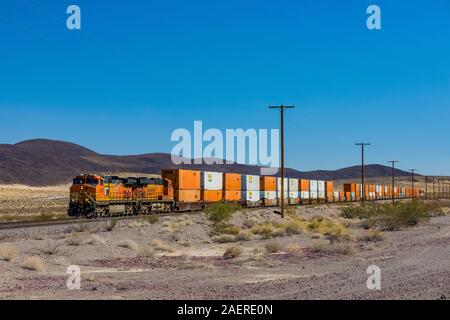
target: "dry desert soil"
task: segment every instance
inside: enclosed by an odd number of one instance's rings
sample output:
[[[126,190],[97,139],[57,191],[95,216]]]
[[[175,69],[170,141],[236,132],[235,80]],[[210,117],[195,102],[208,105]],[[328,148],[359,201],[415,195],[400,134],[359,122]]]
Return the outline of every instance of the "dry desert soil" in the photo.
[[[342,219],[339,215],[339,205],[316,205],[290,209],[290,217],[283,220],[269,208],[246,210],[235,213],[231,221],[239,235],[212,235],[212,226],[203,213],[159,217],[157,221],[141,218],[130,220],[102,220],[91,223],[28,228],[0,231],[0,299],[312,299],[448,299],[450,295],[450,215],[440,216],[415,226],[397,231],[378,233],[378,237],[367,237],[375,231],[364,229],[359,220]],[[15,199],[11,193],[0,198],[0,214],[28,212],[31,205],[39,212],[47,210],[63,213],[65,208],[64,187],[44,189],[28,189],[17,194]],[[331,238],[319,231],[296,230],[287,233],[280,226],[292,220],[292,216],[308,221],[319,216],[345,230],[342,238]],[[367,285],[367,267],[375,265],[381,269],[381,290],[368,290]],[[66,269],[72,265],[80,266],[81,274],[81,289],[68,290]],[[225,250],[237,246],[241,256],[228,259],[223,257]]]

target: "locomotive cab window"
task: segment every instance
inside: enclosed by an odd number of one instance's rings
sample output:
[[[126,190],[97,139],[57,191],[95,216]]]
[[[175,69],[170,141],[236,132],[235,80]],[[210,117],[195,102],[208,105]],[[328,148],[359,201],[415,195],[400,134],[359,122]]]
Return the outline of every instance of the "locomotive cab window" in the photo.
[[[80,185],[84,183],[83,179],[80,178],[76,178],[73,180],[73,184],[76,185]]]
[[[92,185],[98,185],[99,181],[97,179],[93,178],[88,178],[86,181],[87,184]]]

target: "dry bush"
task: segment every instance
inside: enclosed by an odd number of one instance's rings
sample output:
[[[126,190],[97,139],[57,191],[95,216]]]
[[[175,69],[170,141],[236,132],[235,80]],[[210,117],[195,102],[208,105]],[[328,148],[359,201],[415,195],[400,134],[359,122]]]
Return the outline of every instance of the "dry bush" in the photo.
[[[241,247],[236,245],[227,248],[223,256],[226,259],[233,259],[237,258],[241,255],[243,251]]]
[[[154,214],[150,214],[150,215],[145,216],[144,215],[143,220],[153,225],[154,224],[158,223],[159,222],[159,218],[158,216]]]
[[[284,250],[288,253],[296,255],[301,254],[303,251],[302,247],[299,244],[295,243],[290,243],[285,246]]]
[[[269,253],[277,253],[281,251],[282,251],[283,248],[281,244],[277,242],[275,242],[271,241],[273,242],[268,242],[265,246],[266,252]]]
[[[239,241],[249,241],[253,239],[253,233],[252,233],[248,230],[241,230],[236,236],[236,240]]]
[[[3,244],[1,245],[0,246],[0,260],[7,261],[11,261],[15,259],[17,254],[17,250],[16,249],[13,245],[7,244]]]
[[[152,246],[155,250],[163,252],[175,253],[173,252],[177,251],[172,247],[166,244],[160,240],[159,239],[155,239],[150,242],[150,246]]]
[[[261,237],[269,238],[271,237],[274,230],[273,224],[265,223],[263,224],[259,224],[254,226],[250,229],[253,234],[263,236]]]
[[[257,224],[253,219],[247,219],[243,222],[243,226],[249,229],[253,227]]]
[[[314,244],[311,248],[313,252],[317,252],[331,254],[351,255],[355,253],[355,249],[351,244],[345,243],[338,243],[326,244],[321,242]]]
[[[100,236],[96,234],[92,234],[90,238],[87,242],[87,244],[92,245],[105,245],[106,243],[105,239],[104,239]]]
[[[352,241],[352,236],[349,229],[347,228],[341,223],[326,218],[320,217],[313,217],[308,223],[308,229],[312,232],[324,235],[330,240],[334,242],[348,241]]]
[[[151,258],[155,257],[155,251],[152,247],[148,246],[144,246],[140,248],[139,248],[138,252],[138,256],[140,257],[144,257]]]
[[[236,237],[232,235],[226,234],[222,235],[214,238],[215,239],[213,240],[219,243],[229,243],[234,242],[236,241]]]
[[[279,228],[275,229],[272,233],[272,237],[284,237],[282,236],[286,235],[286,230],[282,228]]]
[[[43,260],[43,259],[38,256],[34,256],[27,258],[23,264],[22,267],[29,270],[37,271],[41,272],[45,270],[45,264]]]
[[[382,231],[376,230],[370,230],[366,232],[360,237],[359,238],[360,241],[371,242],[379,242],[384,240],[384,235]]]
[[[70,238],[65,241],[65,244],[69,246],[78,246],[82,245],[84,239],[79,236],[75,236]]]
[[[42,251],[45,254],[51,256],[55,254],[62,245],[61,243],[50,241],[52,240],[47,240],[46,243],[46,245]]]
[[[128,239],[126,239],[118,244],[119,247],[127,248],[134,251],[138,251],[139,250],[139,246],[138,245],[135,241]]]
[[[291,219],[293,220],[289,221],[285,227],[286,233],[291,234],[300,234],[304,233],[307,227],[304,221],[299,219]]]

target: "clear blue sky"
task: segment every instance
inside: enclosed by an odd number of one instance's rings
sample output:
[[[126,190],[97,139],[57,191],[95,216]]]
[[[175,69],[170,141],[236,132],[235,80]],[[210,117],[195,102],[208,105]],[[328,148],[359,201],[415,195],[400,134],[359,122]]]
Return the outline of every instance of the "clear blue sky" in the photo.
[[[385,164],[386,160],[397,159],[403,169],[416,168],[427,174],[450,174],[450,4],[448,0],[373,1],[357,0],[335,1],[244,1],[240,0],[202,1],[109,1],[75,0],[71,1],[18,0],[0,2],[0,118],[0,143],[12,143],[31,138],[45,138],[72,141],[102,153],[115,154],[134,154],[152,152],[169,152],[174,144],[170,142],[171,131],[177,128],[191,128],[194,120],[203,120],[205,128],[274,128],[278,126],[277,112],[266,109],[269,104],[295,104],[298,108],[290,112],[286,122],[287,165],[301,170],[334,169],[359,163],[359,151],[352,143],[363,140],[374,144],[367,151],[367,162]],[[366,7],[374,2],[382,9],[382,31],[369,31],[366,27]],[[67,7],[78,3],[82,12],[82,31],[68,31],[65,24]]]

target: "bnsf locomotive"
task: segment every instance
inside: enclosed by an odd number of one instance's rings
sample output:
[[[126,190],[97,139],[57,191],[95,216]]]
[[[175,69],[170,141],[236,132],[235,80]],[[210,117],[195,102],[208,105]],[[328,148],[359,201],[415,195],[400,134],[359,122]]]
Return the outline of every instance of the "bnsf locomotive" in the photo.
[[[281,193],[281,179],[276,177],[214,172],[206,172],[176,169],[177,170],[162,170],[161,178],[134,177],[122,178],[115,176],[104,176],[84,174],[76,177],[70,189],[70,203],[68,213],[70,217],[86,217],[91,218],[116,215],[132,215],[177,212],[201,210],[213,203],[226,202],[234,202],[246,207],[275,206],[280,203]],[[385,186],[365,185],[363,190],[362,186],[354,183],[344,184],[343,191],[335,191],[332,181],[323,181],[285,178],[284,183],[284,191],[285,203],[291,205],[328,202],[344,202],[359,201],[363,195],[367,200],[379,200],[391,198],[409,198],[423,196],[422,190],[407,188],[393,188]]]

